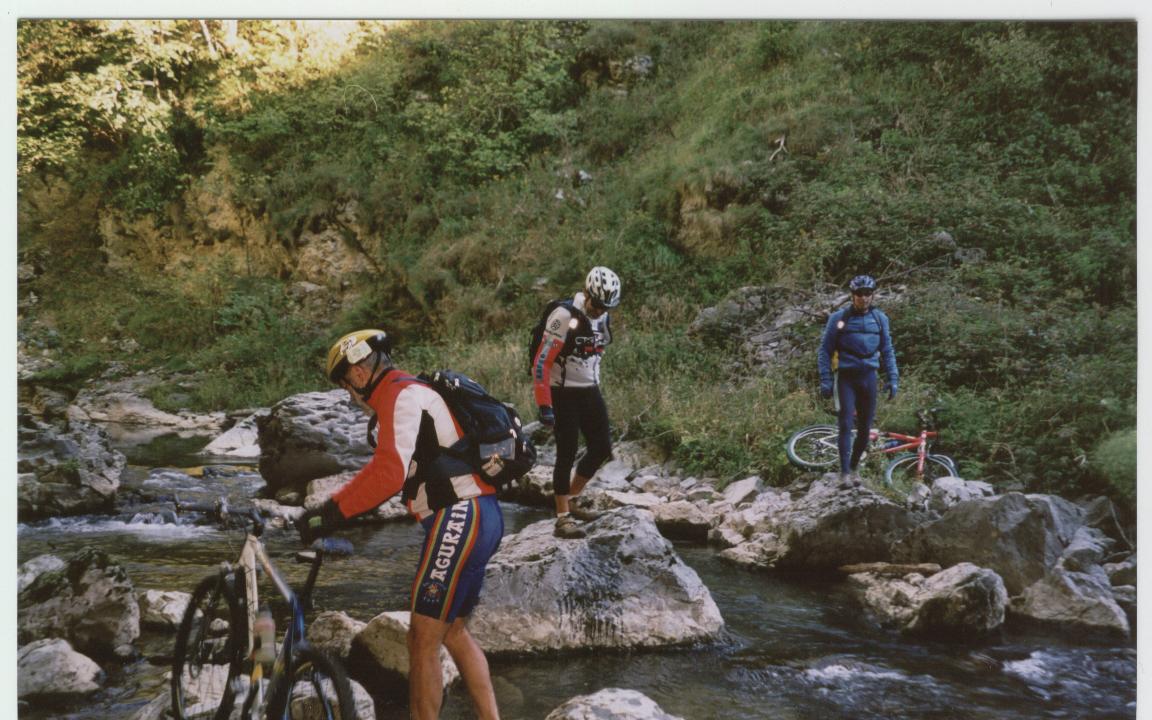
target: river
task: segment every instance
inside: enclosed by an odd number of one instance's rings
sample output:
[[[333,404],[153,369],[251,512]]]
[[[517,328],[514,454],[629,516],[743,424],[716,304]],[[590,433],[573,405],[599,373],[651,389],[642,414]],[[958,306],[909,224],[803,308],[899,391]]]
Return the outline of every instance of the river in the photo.
[[[906,640],[872,625],[852,604],[842,581],[835,578],[748,572],[721,562],[710,548],[677,543],[677,550],[708,586],[727,624],[720,642],[704,646],[653,651],[580,653],[492,659],[491,669],[503,718],[539,720],[570,697],[610,687],[631,688],[649,696],[667,712],[689,720],[846,718],[863,719],[920,718],[1094,718],[1135,718],[1136,658],[1135,647],[1073,644],[1046,636],[1010,634],[967,644]],[[160,458],[143,450],[128,454],[131,464],[122,481],[120,508],[116,518],[92,516],[19,525],[18,562],[49,552],[65,558],[86,546],[104,550],[125,568],[137,589],[189,590],[221,561],[235,558],[244,533],[171,517],[173,494],[186,503],[208,502],[223,494],[239,505],[258,491],[263,482],[252,468],[216,464],[190,473],[175,467],[191,461],[168,448],[173,467],[154,467]],[[365,622],[381,611],[404,609],[422,535],[414,522],[352,528],[341,534],[356,546],[355,555],[324,565],[316,592],[317,609],[342,610]],[[174,633],[145,628],[138,644],[143,658],[121,667],[109,667],[108,687],[95,697],[72,706],[30,708],[20,714],[25,719],[126,720],[167,687],[165,677]],[[290,579],[303,582],[303,568],[287,561],[299,544],[294,532],[270,530],[265,538],[271,554]],[[504,504],[508,534],[547,516],[543,510]],[[441,716],[447,720],[473,717],[464,688],[451,687]],[[378,718],[407,718],[406,706],[378,698]]]

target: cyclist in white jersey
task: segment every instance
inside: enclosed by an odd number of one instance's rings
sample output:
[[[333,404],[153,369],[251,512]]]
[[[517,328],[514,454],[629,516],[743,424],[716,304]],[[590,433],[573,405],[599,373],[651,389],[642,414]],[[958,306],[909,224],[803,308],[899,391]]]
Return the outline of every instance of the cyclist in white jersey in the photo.
[[[587,276],[584,291],[557,306],[545,321],[541,341],[534,354],[533,369],[534,394],[541,422],[554,428],[557,446],[557,455],[553,476],[557,520],[555,535],[565,538],[582,537],[585,533],[572,515],[570,500],[578,496],[594,473],[612,455],[607,409],[600,391],[600,366],[603,352],[612,339],[608,310],[617,306],[621,298],[619,277],[607,267],[596,266]],[[588,450],[571,475],[581,433]]]

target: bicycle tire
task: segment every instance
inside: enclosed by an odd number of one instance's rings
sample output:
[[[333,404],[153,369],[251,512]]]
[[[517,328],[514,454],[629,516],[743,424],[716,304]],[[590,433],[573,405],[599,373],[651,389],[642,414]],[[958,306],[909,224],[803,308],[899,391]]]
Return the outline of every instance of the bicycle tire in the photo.
[[[797,466],[807,469],[822,469],[836,465],[839,459],[838,443],[839,431],[835,425],[814,425],[803,428],[792,435],[786,443],[786,453],[790,462]]]
[[[327,653],[307,645],[302,645],[296,651],[293,679],[288,691],[286,712],[283,716],[289,720],[357,720],[357,713],[351,684],[342,665]]]
[[[239,672],[246,647],[245,616],[237,595],[236,576],[219,573],[202,579],[193,592],[177,633],[172,669],[171,686],[172,714],[178,720],[226,720],[230,715],[234,702],[233,680]]]
[[[939,454],[937,454],[932,456],[942,460],[950,466],[951,472],[950,474],[954,476],[959,477],[956,461],[950,456]]]
[[[918,462],[918,455],[914,453],[906,453],[897,456],[885,469],[885,481],[888,487],[909,489],[918,483],[927,484],[938,478],[954,475],[955,470],[949,458],[940,455],[930,454],[925,458],[924,474],[922,478],[917,474],[916,466]]]

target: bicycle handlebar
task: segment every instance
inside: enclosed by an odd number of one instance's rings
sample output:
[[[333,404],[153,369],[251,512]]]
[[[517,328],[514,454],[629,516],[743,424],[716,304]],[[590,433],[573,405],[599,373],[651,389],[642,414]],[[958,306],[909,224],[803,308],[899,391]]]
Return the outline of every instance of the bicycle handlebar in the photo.
[[[348,540],[343,538],[329,537],[318,539],[311,544],[310,548],[328,555],[337,556],[348,556],[354,554],[354,545]]]

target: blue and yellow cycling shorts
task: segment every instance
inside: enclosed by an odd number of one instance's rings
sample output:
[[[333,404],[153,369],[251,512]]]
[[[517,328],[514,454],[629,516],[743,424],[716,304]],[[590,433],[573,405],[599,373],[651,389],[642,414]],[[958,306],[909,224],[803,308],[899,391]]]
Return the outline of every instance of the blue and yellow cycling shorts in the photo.
[[[485,495],[462,500],[420,521],[427,532],[412,591],[412,612],[447,622],[470,615],[478,601],[487,563],[499,547],[503,533],[503,517],[495,495]]]

